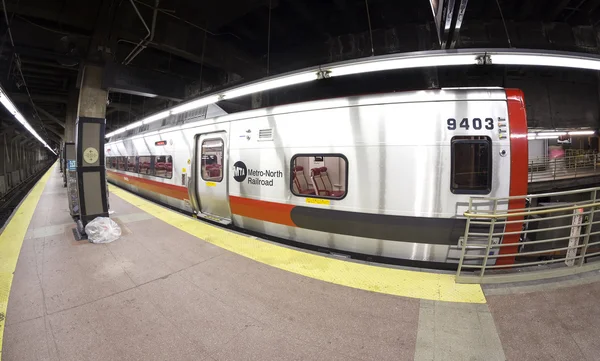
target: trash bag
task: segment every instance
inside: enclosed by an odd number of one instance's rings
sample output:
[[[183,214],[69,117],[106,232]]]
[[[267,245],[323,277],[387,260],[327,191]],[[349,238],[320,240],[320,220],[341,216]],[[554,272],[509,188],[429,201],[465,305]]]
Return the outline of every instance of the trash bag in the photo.
[[[89,242],[94,243],[109,243],[114,241],[118,239],[121,235],[121,230],[118,224],[109,218],[107,217],[97,217],[92,221],[85,226],[85,233],[87,234]]]

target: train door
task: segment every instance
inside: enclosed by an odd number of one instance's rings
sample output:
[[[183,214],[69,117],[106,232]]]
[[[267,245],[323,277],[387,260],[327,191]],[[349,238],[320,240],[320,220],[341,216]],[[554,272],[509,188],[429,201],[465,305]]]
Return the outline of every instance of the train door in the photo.
[[[200,212],[198,216],[222,223],[227,224],[231,223],[231,214],[228,195],[227,136],[226,132],[223,131],[201,134],[197,138],[195,162],[197,182],[195,182],[199,203]]]

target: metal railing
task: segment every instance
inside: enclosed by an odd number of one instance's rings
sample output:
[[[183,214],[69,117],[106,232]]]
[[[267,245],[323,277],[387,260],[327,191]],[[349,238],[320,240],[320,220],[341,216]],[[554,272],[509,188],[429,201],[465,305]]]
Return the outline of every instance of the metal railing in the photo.
[[[579,190],[502,198],[480,197],[470,197],[468,209],[464,214],[467,222],[464,235],[461,241],[461,254],[456,279],[457,283],[495,283],[531,280],[563,276],[596,269],[600,269],[600,198],[600,187]],[[508,203],[526,205],[523,207],[508,210]],[[507,243],[507,238],[519,239],[514,243]]]
[[[529,159],[528,163],[529,181],[530,183],[582,177],[591,176],[596,174],[600,174],[600,167],[596,166],[600,158],[597,153],[591,152],[576,152],[572,151],[566,153],[566,157],[557,158],[541,157]]]

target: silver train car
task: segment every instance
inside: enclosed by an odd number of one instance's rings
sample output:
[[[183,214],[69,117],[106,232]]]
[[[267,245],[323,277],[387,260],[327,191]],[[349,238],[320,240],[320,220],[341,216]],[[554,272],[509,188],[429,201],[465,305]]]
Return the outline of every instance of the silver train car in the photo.
[[[467,88],[418,91],[329,99],[226,114],[211,106],[193,114],[174,115],[151,128],[152,124],[124,132],[109,139],[105,146],[107,178],[110,182],[163,204],[227,225],[336,252],[405,260],[448,263],[458,263],[460,241],[466,223],[461,217],[472,195],[499,197],[527,194],[527,125],[522,91],[497,88]],[[524,207],[516,202],[498,206],[505,210]],[[498,241],[516,243],[519,235],[510,235]]]

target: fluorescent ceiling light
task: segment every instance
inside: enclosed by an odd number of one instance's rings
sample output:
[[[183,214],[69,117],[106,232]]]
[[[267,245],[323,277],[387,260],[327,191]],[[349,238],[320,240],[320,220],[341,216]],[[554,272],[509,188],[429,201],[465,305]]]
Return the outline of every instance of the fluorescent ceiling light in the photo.
[[[303,83],[316,80],[318,79],[317,71],[311,71],[313,72],[308,72],[264,81],[233,89],[223,93],[223,98],[230,99],[264,91]]]
[[[445,66],[475,65],[479,64],[479,57],[476,53],[462,54],[441,54],[425,56],[413,56],[402,58],[381,59],[369,61],[369,60],[356,64],[333,66],[329,68],[329,76],[340,76],[363,73],[369,72],[399,69],[427,67]]]
[[[487,54],[490,55],[492,64],[507,65],[541,66],[579,68],[581,69],[600,70],[600,57],[598,60],[594,59],[579,57],[572,55],[548,54],[504,53],[497,53],[491,52]]]
[[[595,131],[591,130],[588,130],[584,131],[570,131],[569,130],[568,135],[591,135],[595,134]]]
[[[208,96],[174,107],[171,111],[172,114],[177,114],[205,106],[210,104],[214,104],[220,100],[220,95],[211,95],[213,96]]]
[[[13,115],[17,115],[18,111],[6,94],[1,91],[0,92],[0,101],[5,108]]]
[[[31,126],[23,116],[18,110],[7,95],[5,91],[0,86],[0,102],[6,109],[10,113],[16,118],[18,122],[22,124],[27,131],[31,133],[34,137],[54,154],[57,155],[54,151],[39,135]]]
[[[558,135],[554,136],[549,135],[547,136],[536,136],[535,139],[558,139],[559,136]]]
[[[565,135],[568,133],[566,132],[539,132],[541,133],[536,133],[536,136],[540,137],[551,136],[556,136],[556,137]]]
[[[109,137],[109,138],[115,135],[122,133],[126,131],[125,127],[123,127],[105,135],[105,137]]]
[[[28,123],[22,115],[21,113],[16,113],[14,116],[19,122],[27,128],[31,128],[30,127]]]
[[[490,49],[466,49],[462,50],[438,51],[411,53],[401,53],[392,55],[378,56],[330,64],[303,70],[290,75],[283,75],[230,89],[217,94],[205,96],[176,106],[170,110],[155,114],[142,120],[142,124],[147,124],[167,117],[171,114],[178,114],[218,102],[224,99],[231,99],[260,92],[312,81],[324,77],[337,77],[347,75],[380,71],[429,67],[460,66],[498,64],[502,65],[545,66],[562,67],[588,69],[600,71],[600,57],[571,53],[547,52],[535,50]],[[107,135],[109,137],[122,133],[120,129]],[[5,96],[0,96],[0,100],[3,104],[7,101]],[[551,138],[565,134],[553,133]],[[8,100],[8,105],[4,105],[8,108],[12,103]],[[531,139],[540,139],[539,135],[535,138],[527,137]],[[568,133],[578,135],[586,135],[577,133]]]
[[[125,127],[125,131],[133,129],[142,125],[143,125],[143,121],[140,120],[130,124]]]
[[[165,111],[155,114],[143,119],[142,121],[144,125],[147,124],[166,118],[170,115],[171,112],[168,110],[166,111]]]

